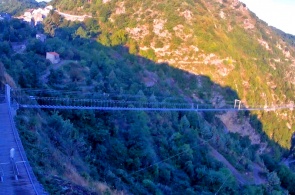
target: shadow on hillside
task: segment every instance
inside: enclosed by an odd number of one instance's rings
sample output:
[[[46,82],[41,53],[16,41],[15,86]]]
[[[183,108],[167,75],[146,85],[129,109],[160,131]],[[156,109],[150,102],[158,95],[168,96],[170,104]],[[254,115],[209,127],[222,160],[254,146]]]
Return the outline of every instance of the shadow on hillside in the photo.
[[[66,29],[63,33],[57,34],[57,38],[48,38],[44,45],[47,51],[55,51],[59,52],[62,59],[77,61],[68,64],[60,69],[52,70],[48,76],[48,82],[40,84],[43,88],[52,88],[62,91],[83,91],[79,94],[75,93],[75,98],[96,98],[96,94],[123,95],[138,95],[148,98],[154,97],[160,99],[177,98],[187,102],[201,102],[215,105],[217,107],[222,107],[230,102],[234,107],[234,100],[239,98],[237,92],[229,87],[225,87],[215,83],[207,75],[197,75],[173,67],[166,63],[158,63],[143,57],[129,53],[129,48],[123,46],[107,47],[91,39],[87,39],[76,37],[73,38],[71,32]],[[278,162],[280,157],[275,154],[286,151],[265,134],[263,127],[257,116],[252,114],[248,111],[239,111],[237,117],[242,121],[249,118],[250,124],[260,136],[261,142],[266,142],[274,148],[272,152]],[[196,114],[201,117],[209,124],[213,124],[218,127],[217,130],[227,132],[233,129],[226,129],[225,126],[217,116],[225,112],[204,112]],[[84,120],[77,114],[72,114],[76,111],[66,111],[63,110],[59,111],[66,119],[75,120]],[[113,115],[117,116],[115,112],[99,111],[94,114],[96,118],[99,117],[103,118],[109,115]],[[150,166],[155,160],[144,159],[141,165],[136,168],[139,169]],[[120,118],[124,113],[124,111],[120,111],[116,119],[122,127],[129,125],[120,122]],[[190,121],[192,129],[199,129],[202,127],[195,121]],[[178,112],[178,120],[186,115],[186,112]],[[99,144],[94,143],[93,148],[99,151]],[[108,166],[103,163],[95,166],[102,166],[102,169]],[[35,96],[42,95],[52,95],[39,92]],[[83,129],[85,124],[75,122]],[[63,97],[66,94],[60,93],[55,95]],[[66,97],[72,97],[67,92]],[[58,138],[54,137],[54,144]],[[123,181],[127,183],[134,181]],[[171,126],[178,126],[177,123]],[[151,115],[156,115],[154,111]],[[137,128],[141,128],[140,124]],[[94,136],[102,136],[99,134]],[[154,135],[157,136],[157,131]],[[27,86],[20,83],[23,86]]]
[[[236,91],[227,86],[222,86],[212,81],[207,75],[196,75],[184,70],[176,68],[166,63],[155,63],[154,61],[138,55],[130,54],[128,47],[120,45],[112,47],[103,45],[91,39],[77,37],[73,38],[60,28],[56,36],[62,40],[67,38],[71,45],[62,49],[63,53],[60,53],[62,59],[76,61],[68,64],[70,66],[63,70],[67,78],[71,78],[62,80],[63,84],[61,85],[60,81],[58,83],[51,83],[44,87],[50,86],[58,90],[74,90],[86,92],[92,95],[88,96],[93,98],[92,94],[98,93],[105,94],[126,94],[135,95],[141,90],[146,97],[154,95],[156,97],[180,97],[188,102],[192,102],[197,101],[214,105],[217,107],[222,107],[224,102],[234,105],[235,99],[240,99]],[[266,135],[263,129],[263,125],[259,120],[257,116],[252,114],[248,111],[239,111],[238,116],[249,118],[250,124],[257,132],[261,137],[261,142],[267,142],[275,146],[280,146]],[[55,51],[60,51],[60,46],[56,44],[51,49]],[[85,67],[89,68],[89,72],[85,71]],[[210,114],[203,113],[205,116]],[[67,70],[71,73],[65,73]],[[78,51],[83,49],[83,52]]]

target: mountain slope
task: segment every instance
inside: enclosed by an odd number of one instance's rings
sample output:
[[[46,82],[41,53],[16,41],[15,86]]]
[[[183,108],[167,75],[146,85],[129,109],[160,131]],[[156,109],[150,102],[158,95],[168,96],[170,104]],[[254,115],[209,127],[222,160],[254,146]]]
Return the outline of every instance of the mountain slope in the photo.
[[[291,104],[294,100],[294,87],[295,81],[294,72],[294,47],[285,41],[264,22],[260,20],[243,4],[236,0],[226,1],[213,0],[207,1],[165,1],[157,2],[147,1],[143,2],[139,1],[79,1],[75,2],[64,0],[62,1],[54,1],[53,4],[59,9],[67,11],[92,14],[98,20],[102,33],[98,36],[98,41],[105,45],[111,45],[124,44],[129,47],[131,51],[158,62],[167,62],[174,67],[199,75],[199,74],[208,76],[214,81],[224,86],[226,85],[237,90],[244,104],[249,105],[270,105]],[[265,123],[264,130],[271,137],[285,147],[290,147],[291,131],[293,125],[294,117],[292,110],[263,115],[261,119]],[[266,121],[272,121],[275,117],[277,122],[270,124]],[[129,38],[124,40],[120,40],[120,36]]]
[[[292,65],[294,49],[286,43],[242,4],[237,1],[146,1],[142,2],[129,0],[121,1],[72,1],[64,0],[52,2],[61,11],[76,14],[85,14],[94,16],[81,23],[67,21],[56,12],[50,14],[44,22],[44,30],[48,37],[44,44],[35,39],[36,30],[16,20],[0,22],[0,62],[7,68],[6,80],[11,83],[10,74],[18,87],[38,89],[32,94],[25,90],[21,91],[29,96],[54,96],[72,98],[99,98],[103,95],[109,98],[130,100],[130,106],[135,106],[134,101],[151,102],[194,102],[214,104],[218,107],[234,103],[234,99],[241,99],[245,105],[259,105],[289,103],[293,100]],[[286,193],[286,188],[292,195],[295,178],[292,168],[284,166],[284,157],[289,157],[286,162],[292,159],[294,145],[290,148],[294,113],[290,110],[251,113],[247,112],[192,113],[184,112],[115,112],[64,110],[56,111],[19,109],[17,119],[18,127],[31,164],[45,187],[51,194],[66,193],[90,194],[92,190],[99,193],[148,194],[259,194]],[[50,69],[49,62],[45,60],[45,51],[57,51],[65,62]],[[27,41],[27,49],[22,53],[15,53],[9,44],[11,39],[15,41]]]
[[[292,35],[284,32],[274,27],[271,28],[276,32],[287,42],[291,45],[294,46],[295,44],[295,35]]]
[[[16,15],[14,14],[18,15],[22,13],[27,9],[30,8],[34,8],[38,7],[39,4],[34,0],[1,0],[0,3],[0,13],[2,12],[11,14]]]

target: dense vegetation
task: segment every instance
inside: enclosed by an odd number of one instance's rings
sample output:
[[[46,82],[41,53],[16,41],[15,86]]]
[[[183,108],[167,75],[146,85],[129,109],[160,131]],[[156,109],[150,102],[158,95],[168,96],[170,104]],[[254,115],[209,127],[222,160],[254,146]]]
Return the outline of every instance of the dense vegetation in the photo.
[[[283,157],[289,156],[294,152],[286,149],[290,144],[291,132],[284,128],[286,121],[278,119],[274,113],[264,113],[261,117],[262,124],[257,116],[248,112],[238,113],[237,124],[250,123],[260,137],[261,143],[252,145],[249,137],[227,131],[217,113],[155,112],[116,112],[64,110],[56,111],[47,111],[19,109],[16,119],[29,160],[41,182],[50,194],[67,193],[89,193],[93,191],[108,193],[123,192],[127,194],[208,194],[216,193],[225,194],[282,194],[287,191],[294,193],[293,180],[294,176],[290,168],[281,162]],[[150,99],[166,99],[173,97],[188,101],[198,100],[212,103],[217,93],[223,101],[232,101],[237,98],[246,98],[249,104],[266,100],[254,94],[264,92],[266,99],[272,96],[274,90],[279,100],[285,94],[287,100],[292,99],[292,86],[280,78],[288,64],[284,63],[279,71],[273,71],[265,62],[269,56],[283,56],[274,46],[272,55],[260,45],[242,28],[233,24],[231,33],[225,33],[226,22],[221,29],[215,29],[214,25],[215,19],[205,14],[208,5],[187,0],[187,9],[195,5],[199,22],[194,25],[194,32],[197,37],[192,44],[197,44],[205,54],[213,52],[223,57],[232,56],[224,63],[236,68],[221,81],[213,65],[198,66],[203,75],[190,71],[193,65],[182,68],[176,64],[154,63],[159,57],[153,48],[142,50],[143,46],[155,42],[156,48],[161,48],[166,42],[153,35],[141,40],[136,39],[126,32],[126,28],[135,26],[131,12],[138,4],[133,1],[125,1],[126,15],[112,15],[117,0],[104,5],[101,1],[94,1],[90,4],[83,1],[63,1],[53,3],[73,11],[83,8],[85,12],[91,12],[96,18],[88,19],[82,23],[66,21],[54,11],[44,22],[44,26],[31,27],[17,20],[5,21],[0,22],[0,67],[4,66],[17,87],[60,90],[59,97],[89,97],[94,98],[102,94],[117,95],[133,94],[143,101]],[[183,6],[179,1],[166,1],[160,6],[153,6],[170,19],[166,28],[172,32],[174,26],[183,20],[173,15],[173,8]],[[57,51],[63,60],[62,65],[56,70],[45,58],[46,51]],[[269,71],[277,87],[273,90],[266,86],[266,78],[260,76]],[[15,52],[12,48],[12,42],[24,42],[27,46],[25,52]],[[44,32],[49,36],[44,43],[35,39],[36,32]],[[184,43],[182,39],[172,38],[171,48],[177,48]],[[268,40],[262,24],[257,24],[261,31],[261,36]],[[147,24],[153,19],[151,13],[145,16]],[[247,89],[243,90],[243,80],[250,84]],[[142,6],[151,7],[151,1],[145,1]],[[262,143],[267,143],[267,148],[263,150]],[[6,74],[7,82],[13,83]],[[72,187],[65,187],[68,181]],[[72,94],[65,91],[78,91]],[[273,141],[279,141],[282,147]],[[76,186],[85,186],[85,190]],[[149,80],[155,81],[151,86]],[[43,77],[48,73],[47,79]]]
[[[18,15],[22,14],[25,10],[31,8],[35,8],[41,5],[34,0],[1,0],[0,3],[0,13],[2,12],[11,14],[16,15],[14,14]]]
[[[159,2],[151,1],[119,1],[115,0],[104,2],[100,0],[86,1],[73,1],[63,0],[51,2],[59,9],[75,14],[83,12],[91,15],[98,21],[100,33],[96,40],[106,46],[114,46],[123,44],[129,47],[131,53],[140,55],[155,61],[171,61],[170,65],[194,74],[206,75],[215,82],[223,86],[228,86],[238,91],[240,97],[245,104],[267,106],[294,103],[294,69],[292,65],[294,49],[289,43],[284,41],[281,36],[266,24],[246,9],[244,4],[232,0],[221,3],[215,0],[194,2],[189,0],[183,1],[176,0]],[[293,111],[256,113],[262,121],[264,130],[268,136],[286,148],[290,147],[292,131],[295,125]],[[83,31],[88,30],[83,28],[78,30],[87,38],[93,37]],[[198,50],[192,49],[191,45],[198,48]]]

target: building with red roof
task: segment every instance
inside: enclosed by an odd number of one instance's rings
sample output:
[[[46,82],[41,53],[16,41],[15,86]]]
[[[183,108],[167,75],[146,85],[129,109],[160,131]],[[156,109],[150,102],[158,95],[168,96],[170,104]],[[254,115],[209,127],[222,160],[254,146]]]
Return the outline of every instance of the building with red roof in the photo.
[[[56,64],[60,62],[60,58],[58,53],[54,52],[46,52],[46,59],[48,59],[52,64]]]

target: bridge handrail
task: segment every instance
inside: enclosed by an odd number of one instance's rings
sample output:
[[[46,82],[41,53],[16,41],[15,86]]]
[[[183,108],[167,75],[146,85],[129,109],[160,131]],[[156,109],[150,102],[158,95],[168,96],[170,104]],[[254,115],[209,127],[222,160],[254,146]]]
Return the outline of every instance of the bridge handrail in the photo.
[[[4,171],[1,164],[0,165],[0,174],[1,182],[3,182],[4,176]]]
[[[119,111],[120,110],[133,110],[129,107],[135,107],[139,109],[148,110],[175,110],[179,109],[179,111],[222,111],[270,111],[282,109],[294,109],[294,104],[268,105],[246,105],[240,100],[236,100],[230,103],[224,102],[223,101],[223,105],[219,105],[212,102],[211,103],[194,101],[192,102],[185,101],[184,99],[178,99],[181,101],[171,101],[168,99],[164,99],[161,101],[156,101],[143,96],[145,99],[140,99],[136,100],[132,99],[130,100],[123,98],[122,99],[118,97],[114,99],[96,98],[83,98],[61,97],[49,97],[31,96],[19,93],[20,94],[15,93],[13,96],[21,107],[30,108],[49,108],[72,109],[95,109],[116,110],[117,107]]]
[[[206,108],[212,107],[213,109],[213,104],[208,104],[195,102],[191,103],[183,101],[182,102],[178,102],[162,101],[163,102],[156,101],[152,101],[148,100],[144,101],[140,101],[120,100],[115,100],[93,99],[87,99],[89,98],[82,99],[72,98],[50,97],[49,97],[27,96],[19,96],[15,97],[19,104],[22,105],[24,100],[26,105],[38,105],[38,103],[49,106],[50,105],[67,105],[73,103],[88,107],[92,106],[99,106],[95,104],[107,104],[102,106],[104,107],[108,107],[110,106],[115,107],[128,106],[128,104],[139,105],[141,105],[145,107],[156,107],[158,106],[170,108],[180,107],[189,108],[201,108],[208,107]],[[230,105],[226,105],[223,107],[230,107]],[[111,104],[121,104],[119,105],[109,105]],[[44,102],[42,104],[42,101],[46,101]],[[83,104],[88,104],[86,105],[81,105]]]
[[[15,123],[12,117],[11,108],[9,107],[8,111],[12,129],[14,137],[18,150],[20,153],[20,154],[22,161],[28,162],[28,161],[26,157],[24,149],[20,140],[20,138],[17,130],[16,127]],[[32,168],[31,167],[28,167],[27,163],[24,163],[25,168],[28,175],[30,181],[36,194],[38,195],[39,194],[36,188],[35,183],[34,183],[31,175],[29,169],[30,168],[31,172],[32,170]],[[35,177],[34,179],[37,181],[37,180]]]

